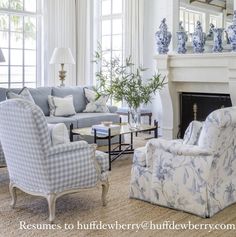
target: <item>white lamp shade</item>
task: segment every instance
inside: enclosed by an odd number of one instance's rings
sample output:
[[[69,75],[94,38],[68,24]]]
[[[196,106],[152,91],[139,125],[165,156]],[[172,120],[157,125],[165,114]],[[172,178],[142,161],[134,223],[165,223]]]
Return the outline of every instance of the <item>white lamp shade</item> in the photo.
[[[53,52],[52,56],[49,63],[52,64],[75,64],[75,62],[70,48],[55,48]]]
[[[5,62],[5,59],[1,49],[0,50],[0,62]]]

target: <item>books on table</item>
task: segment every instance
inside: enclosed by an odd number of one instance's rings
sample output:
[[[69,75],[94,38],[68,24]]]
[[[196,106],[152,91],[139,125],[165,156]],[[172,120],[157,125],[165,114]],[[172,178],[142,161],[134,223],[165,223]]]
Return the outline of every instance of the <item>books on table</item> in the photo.
[[[112,124],[108,126],[102,125],[104,124],[100,124],[98,125],[93,125],[92,128],[92,134],[94,134],[95,129],[98,136],[99,135],[104,135],[104,136],[109,134],[109,128],[111,132],[111,135],[118,135],[120,131],[121,126],[116,124]]]

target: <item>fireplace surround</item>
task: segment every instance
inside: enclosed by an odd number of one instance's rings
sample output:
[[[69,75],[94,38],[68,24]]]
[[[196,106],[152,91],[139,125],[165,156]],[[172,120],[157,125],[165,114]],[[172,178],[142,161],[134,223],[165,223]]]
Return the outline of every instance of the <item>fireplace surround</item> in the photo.
[[[167,139],[177,138],[179,131],[179,126],[181,122],[181,109],[179,97],[181,93],[191,93],[210,94],[214,94],[222,97],[229,94],[232,105],[236,105],[236,53],[204,53],[202,54],[190,54],[180,55],[176,54],[160,55],[154,56],[157,72],[164,76],[167,83],[164,88],[160,92],[160,96],[162,108],[162,123],[161,127],[162,131],[162,136]],[[155,104],[153,110],[154,115],[157,114],[155,110]]]

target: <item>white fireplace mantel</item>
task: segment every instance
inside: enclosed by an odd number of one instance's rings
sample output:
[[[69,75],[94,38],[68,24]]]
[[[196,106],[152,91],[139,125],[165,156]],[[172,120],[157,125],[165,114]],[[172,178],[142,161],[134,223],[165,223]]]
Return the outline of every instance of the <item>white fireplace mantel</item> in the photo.
[[[157,72],[166,77],[165,81],[168,83],[166,85],[160,92],[162,107],[162,134],[164,138],[169,139],[176,138],[178,131],[178,127],[180,122],[179,95],[180,92],[191,92],[214,93],[225,93],[230,94],[233,106],[236,106],[236,53],[205,53],[201,54],[189,54],[181,55],[177,54],[161,55],[157,55],[155,56]]]

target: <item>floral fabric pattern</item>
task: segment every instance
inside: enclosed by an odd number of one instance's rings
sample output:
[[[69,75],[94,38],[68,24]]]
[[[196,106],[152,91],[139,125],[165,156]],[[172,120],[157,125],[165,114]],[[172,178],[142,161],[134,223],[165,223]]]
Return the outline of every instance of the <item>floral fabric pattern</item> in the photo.
[[[210,217],[226,207],[236,202],[236,106],[215,111],[209,115],[204,124],[199,139],[198,145],[189,145],[177,140],[167,141],[163,139],[153,139],[148,142],[143,153],[146,157],[147,167],[142,167],[135,161],[133,165],[131,175],[130,197],[139,199],[167,207],[192,213],[204,217]]]

